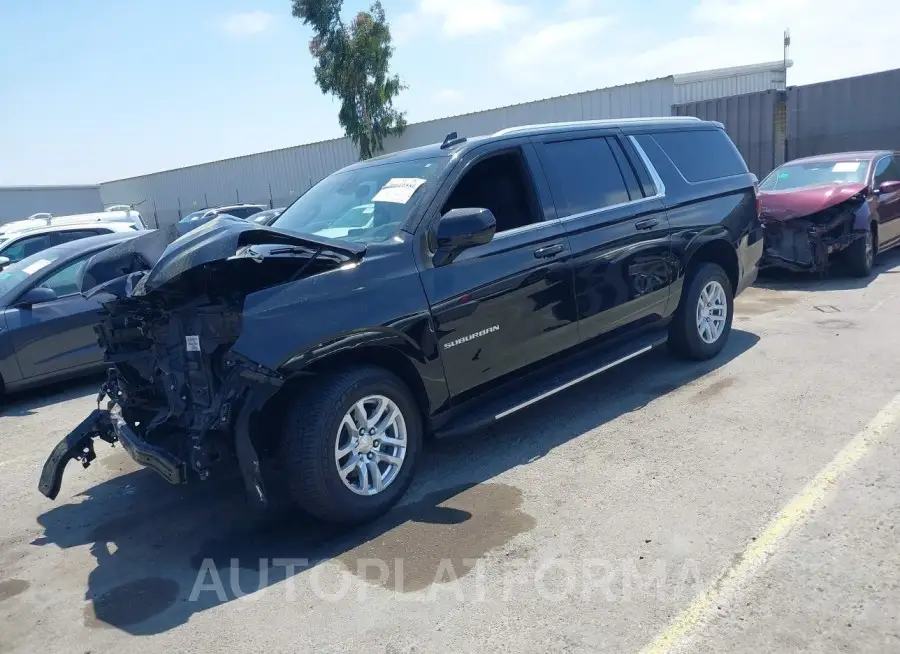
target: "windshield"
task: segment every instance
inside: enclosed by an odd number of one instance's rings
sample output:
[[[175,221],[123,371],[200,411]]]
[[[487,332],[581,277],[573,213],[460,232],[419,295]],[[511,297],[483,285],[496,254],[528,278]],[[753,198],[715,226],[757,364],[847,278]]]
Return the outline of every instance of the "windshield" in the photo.
[[[0,297],[2,297],[21,283],[53,263],[60,255],[45,251],[35,254],[16,263],[11,264],[0,270]]]
[[[425,187],[434,181],[450,162],[450,156],[406,161],[376,163],[330,175],[311,188],[273,221],[273,227],[295,232],[366,243],[386,240],[394,236],[416,207]]]
[[[764,191],[775,191],[788,190],[835,184],[865,183],[869,161],[851,160],[816,160],[818,161],[802,162],[786,164],[773,171],[760,185],[760,189]]]

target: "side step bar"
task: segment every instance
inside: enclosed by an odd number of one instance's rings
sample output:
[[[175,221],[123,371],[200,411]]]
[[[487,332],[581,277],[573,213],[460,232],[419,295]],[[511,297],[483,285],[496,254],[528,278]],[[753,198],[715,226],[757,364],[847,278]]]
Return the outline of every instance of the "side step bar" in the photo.
[[[536,372],[515,389],[503,392],[497,397],[455,419],[436,431],[435,436],[439,438],[455,437],[481,428],[539,402],[630,360],[649,352],[667,341],[667,333],[656,331],[642,335],[619,346],[592,356],[587,353],[577,355],[577,359],[561,366],[556,372]]]
[[[579,383],[629,360],[648,352],[656,346],[654,345],[647,345],[641,349],[619,358],[594,370],[543,393],[531,399],[516,405],[496,415],[494,419],[498,420],[529,406]]]

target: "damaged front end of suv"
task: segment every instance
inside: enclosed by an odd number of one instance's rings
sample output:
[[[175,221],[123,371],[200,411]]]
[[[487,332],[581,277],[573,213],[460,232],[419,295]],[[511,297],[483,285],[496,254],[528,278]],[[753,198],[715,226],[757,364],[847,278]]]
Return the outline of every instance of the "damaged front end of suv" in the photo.
[[[781,268],[796,272],[824,273],[835,255],[854,247],[864,246],[871,229],[871,209],[866,184],[848,184],[844,185],[760,193],[760,220],[764,229],[764,254],[759,268]]]
[[[94,439],[121,445],[140,465],[153,469],[173,485],[208,476],[212,468],[224,460],[238,463],[251,498],[265,506],[266,498],[258,454],[250,437],[251,420],[286,381],[273,362],[242,353],[241,336],[246,321],[261,312],[259,295],[304,279],[360,261],[366,246],[294,233],[222,217],[182,237],[173,230],[158,230],[113,248],[92,259],[83,273],[82,293],[100,296],[106,313],[96,330],[110,368],[97,398],[98,408],[56,446],[44,465],[38,490],[52,500],[59,494],[65,465],[74,458],[87,468],[95,458]]]

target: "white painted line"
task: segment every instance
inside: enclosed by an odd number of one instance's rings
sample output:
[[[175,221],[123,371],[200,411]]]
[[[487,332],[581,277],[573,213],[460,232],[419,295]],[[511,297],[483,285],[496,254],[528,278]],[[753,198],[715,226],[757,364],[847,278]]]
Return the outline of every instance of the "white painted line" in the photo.
[[[761,533],[736,559],[736,563],[727,569],[682,612],[667,625],[654,641],[641,650],[643,654],[655,654],[677,651],[687,644],[699,628],[707,622],[717,607],[742,588],[760,568],[770,560],[792,529],[809,520],[837,480],[866,454],[872,445],[884,437],[888,429],[900,419],[900,393],[881,410],[865,428],[843,447],[829,464],[816,475],[793,500],[768,523]]]

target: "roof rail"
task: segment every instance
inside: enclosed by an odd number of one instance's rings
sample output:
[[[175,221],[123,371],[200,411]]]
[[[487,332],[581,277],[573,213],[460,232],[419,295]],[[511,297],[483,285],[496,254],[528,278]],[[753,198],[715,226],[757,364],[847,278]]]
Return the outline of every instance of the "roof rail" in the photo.
[[[554,127],[579,126],[612,127],[623,124],[637,124],[661,122],[681,123],[686,122],[701,122],[701,119],[693,116],[668,116],[664,117],[648,117],[571,121],[516,126],[502,129],[492,135],[497,136],[529,130]]]

